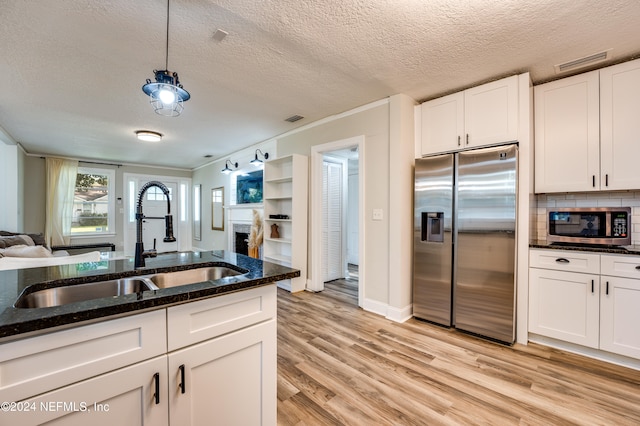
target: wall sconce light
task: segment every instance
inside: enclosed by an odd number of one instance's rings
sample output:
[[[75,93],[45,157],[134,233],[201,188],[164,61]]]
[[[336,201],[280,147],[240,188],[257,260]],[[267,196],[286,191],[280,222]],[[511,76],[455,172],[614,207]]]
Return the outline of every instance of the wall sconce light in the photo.
[[[250,163],[257,167],[259,167],[263,165],[263,161],[258,158],[258,154],[259,152],[266,161],[269,157],[269,154],[267,153],[263,153],[260,149],[256,149],[255,156],[255,158],[254,159],[250,161]]]
[[[233,170],[228,166],[230,165],[235,168],[238,168],[238,164],[237,162],[233,163],[229,160],[226,160],[225,167],[226,168],[222,169],[221,173],[229,175]]]

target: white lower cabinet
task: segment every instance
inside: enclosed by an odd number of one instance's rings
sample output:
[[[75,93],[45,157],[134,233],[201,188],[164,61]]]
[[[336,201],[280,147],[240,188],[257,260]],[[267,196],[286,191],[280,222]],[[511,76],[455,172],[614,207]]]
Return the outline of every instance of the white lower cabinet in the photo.
[[[629,357],[640,359],[640,334],[637,327],[640,322],[640,256],[599,254],[553,250],[532,250],[530,251],[529,300],[529,332],[548,337]]]
[[[0,424],[28,426],[42,424],[72,426],[152,425],[157,426],[168,425],[168,399],[165,391],[167,387],[166,356],[161,356],[137,364],[89,379],[16,403],[14,411],[3,411],[0,417]],[[160,390],[159,401],[155,400],[156,379]]]
[[[0,401],[10,401],[0,414],[0,425],[89,425],[93,426],[130,425],[276,425],[277,344],[276,325],[276,285],[269,285],[122,318],[78,327],[21,340],[0,344]]]
[[[530,273],[530,292],[529,331],[542,335],[589,347],[597,348],[599,339],[599,285],[600,277],[595,275],[531,268]]]
[[[276,335],[276,321],[272,320],[247,329],[177,351],[169,355],[170,385],[169,389],[170,405],[170,425],[199,425],[206,426],[215,424],[224,425],[264,425],[275,424],[276,414],[276,341],[270,337]]]
[[[631,357],[640,359],[640,332],[638,328],[640,321],[640,257],[634,256],[601,255],[602,275],[601,280],[602,284],[600,314],[601,326],[600,333],[600,347],[604,350]]]

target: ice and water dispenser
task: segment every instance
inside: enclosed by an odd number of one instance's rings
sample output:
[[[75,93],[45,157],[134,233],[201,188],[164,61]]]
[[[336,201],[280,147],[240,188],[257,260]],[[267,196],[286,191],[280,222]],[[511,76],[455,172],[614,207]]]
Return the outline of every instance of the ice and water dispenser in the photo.
[[[421,240],[428,242],[444,242],[444,212],[422,212],[421,223]]]

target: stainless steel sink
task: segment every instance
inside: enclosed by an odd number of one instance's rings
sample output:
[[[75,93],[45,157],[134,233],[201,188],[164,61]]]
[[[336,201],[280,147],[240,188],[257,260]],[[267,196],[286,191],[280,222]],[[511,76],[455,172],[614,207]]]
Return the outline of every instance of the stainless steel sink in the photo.
[[[31,291],[28,287],[13,305],[17,308],[39,308],[59,306],[71,303],[96,299],[113,297],[153,290],[222,279],[226,277],[246,274],[249,271],[239,271],[225,266],[213,266],[174,272],[161,273],[93,283],[68,285]]]
[[[38,308],[58,306],[76,302],[85,301],[94,299],[105,298],[141,292],[155,289],[154,286],[142,277],[134,277],[122,279],[92,283],[70,285],[44,289],[22,294],[17,300],[13,306],[17,308]]]
[[[222,266],[215,266],[211,267],[208,267],[192,269],[181,271],[155,274],[148,277],[158,288],[166,288],[183,285],[221,279],[225,277],[240,275],[246,273]]]

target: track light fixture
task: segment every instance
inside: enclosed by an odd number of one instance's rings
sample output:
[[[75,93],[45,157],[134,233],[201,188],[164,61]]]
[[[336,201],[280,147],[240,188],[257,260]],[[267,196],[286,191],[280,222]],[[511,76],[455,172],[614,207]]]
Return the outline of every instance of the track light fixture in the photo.
[[[221,173],[229,175],[233,170],[228,166],[230,165],[235,168],[237,169],[238,168],[238,164],[237,162],[233,163],[229,160],[226,160],[225,167],[226,168],[222,169]]]
[[[263,153],[260,149],[256,149],[255,153],[255,157],[254,159],[250,161],[250,163],[257,167],[259,167],[263,165],[263,161],[258,158],[258,154],[259,152],[266,161],[269,157],[269,153]]]

